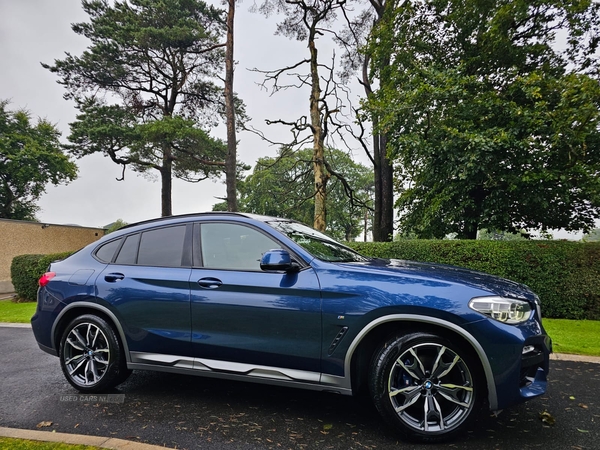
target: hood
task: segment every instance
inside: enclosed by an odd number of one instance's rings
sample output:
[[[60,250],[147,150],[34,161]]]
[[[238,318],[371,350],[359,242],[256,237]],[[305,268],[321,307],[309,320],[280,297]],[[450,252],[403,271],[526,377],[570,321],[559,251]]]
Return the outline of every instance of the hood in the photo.
[[[365,262],[347,263],[339,264],[348,267],[361,267],[370,270],[387,273],[391,275],[396,274],[406,276],[422,277],[456,283],[487,291],[496,295],[533,301],[537,301],[537,296],[526,286],[522,284],[496,276],[455,266],[393,259],[373,259]]]

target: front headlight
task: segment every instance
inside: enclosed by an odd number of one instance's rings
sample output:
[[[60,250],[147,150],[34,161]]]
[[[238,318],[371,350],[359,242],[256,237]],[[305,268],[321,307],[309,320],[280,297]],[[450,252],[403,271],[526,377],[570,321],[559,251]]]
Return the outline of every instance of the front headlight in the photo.
[[[469,303],[469,307],[474,310],[501,322],[509,324],[514,324],[521,323],[529,319],[531,312],[531,306],[528,302],[509,298],[499,297],[479,297],[471,299]]]

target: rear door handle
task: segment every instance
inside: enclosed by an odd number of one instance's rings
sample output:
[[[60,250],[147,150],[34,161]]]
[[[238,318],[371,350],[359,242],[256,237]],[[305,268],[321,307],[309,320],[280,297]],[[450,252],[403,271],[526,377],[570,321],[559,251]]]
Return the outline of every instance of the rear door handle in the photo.
[[[124,279],[125,278],[124,274],[120,273],[111,273],[104,276],[106,282],[116,282]]]
[[[216,278],[206,277],[208,278],[203,278],[197,281],[201,288],[209,289],[215,289],[219,287],[223,284],[222,281]]]

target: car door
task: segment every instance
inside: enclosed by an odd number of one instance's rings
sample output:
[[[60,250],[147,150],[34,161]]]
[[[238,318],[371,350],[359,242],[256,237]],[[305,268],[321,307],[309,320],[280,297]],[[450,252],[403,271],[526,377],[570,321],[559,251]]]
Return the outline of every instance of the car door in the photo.
[[[320,370],[321,318],[321,298],[318,280],[312,268],[307,265],[295,273],[260,271],[260,260],[263,253],[269,250],[282,248],[282,244],[263,231],[244,224],[221,222],[206,222],[195,225],[194,233],[196,256],[191,280],[192,342],[196,368],[207,370],[225,370],[249,375],[281,377],[317,381]]]
[[[127,236],[112,261],[99,276],[96,283],[98,301],[108,306],[118,317],[125,334],[132,362],[162,364],[191,367],[191,328],[189,282],[191,270],[191,249],[193,224],[157,228]]]

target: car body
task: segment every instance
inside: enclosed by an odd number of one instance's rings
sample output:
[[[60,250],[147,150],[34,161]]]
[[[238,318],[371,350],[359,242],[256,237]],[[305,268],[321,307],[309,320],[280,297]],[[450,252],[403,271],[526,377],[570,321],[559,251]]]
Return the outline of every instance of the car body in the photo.
[[[202,213],[153,220],[131,225],[110,234],[61,261],[53,263],[41,279],[36,312],[32,319],[33,332],[41,349],[59,357],[66,379],[81,392],[100,392],[123,382],[133,369],[154,370],[281,385],[347,394],[368,390],[381,416],[406,438],[427,441],[444,440],[464,430],[486,401],[490,410],[500,410],[545,393],[551,343],[542,326],[539,298],[524,285],[493,276],[447,265],[366,258],[311,228],[290,220],[237,213]]]

